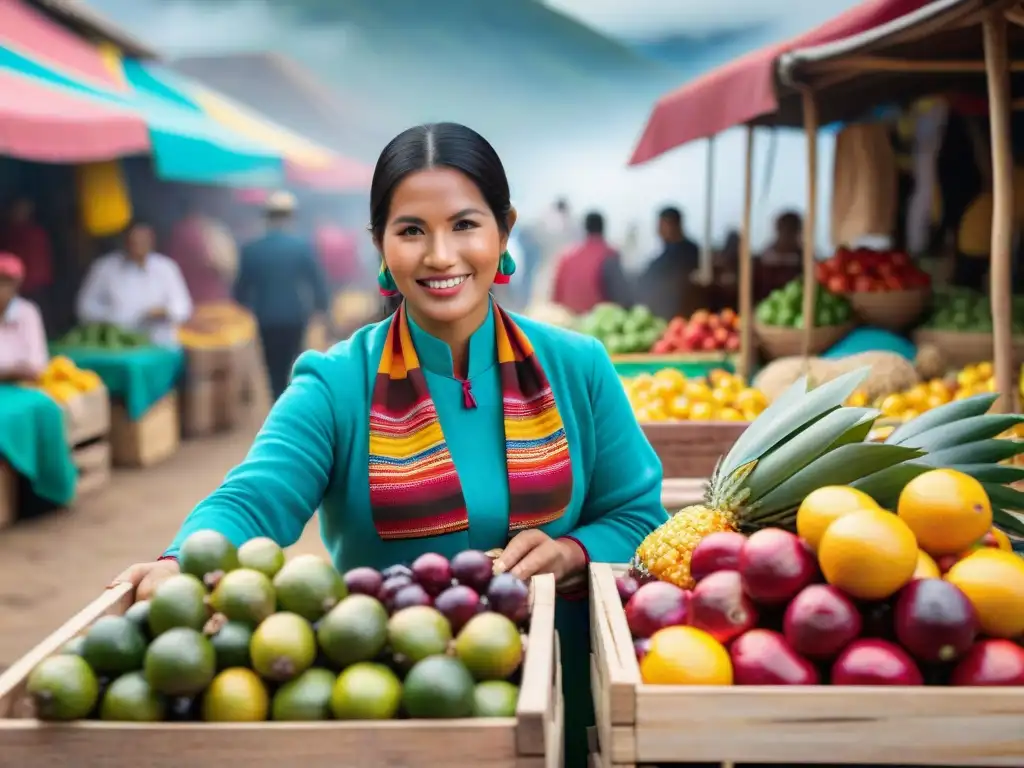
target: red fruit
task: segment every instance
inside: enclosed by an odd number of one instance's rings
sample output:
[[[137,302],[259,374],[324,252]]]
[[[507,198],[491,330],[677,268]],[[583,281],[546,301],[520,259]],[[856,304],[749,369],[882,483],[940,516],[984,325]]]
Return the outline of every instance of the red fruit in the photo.
[[[986,639],[978,642],[970,649],[954,669],[950,683],[955,686],[1024,686],[1024,649],[1009,640],[1001,639]]]
[[[483,610],[478,593],[468,586],[460,584],[449,588],[438,595],[434,601],[434,607],[446,617],[451,625],[452,631],[456,633],[472,618]]]
[[[504,573],[492,578],[486,595],[490,609],[505,616],[517,624],[525,622],[529,616],[529,587],[524,581],[508,573]]]
[[[662,355],[667,354],[672,350],[672,345],[666,339],[661,339],[654,343],[651,349],[651,352],[656,355]]]
[[[734,685],[816,685],[820,682],[818,673],[812,664],[798,655],[779,633],[763,629],[753,629],[735,639],[729,649],[734,671]]]
[[[832,666],[831,681],[832,685],[871,686],[914,686],[923,685],[923,679],[920,671],[911,657],[900,647],[887,641],[874,639],[858,639],[851,643],[840,655]]]
[[[619,575],[616,579],[616,585],[618,594],[623,605],[625,605],[628,601],[636,592],[640,586],[639,582],[630,576],[626,575]]]
[[[730,331],[723,327],[718,327],[713,334],[713,339],[717,346],[722,347],[726,344],[731,335]]]
[[[757,625],[758,615],[756,609],[751,600],[744,594],[741,577],[737,570],[720,570],[707,576],[697,584],[691,595],[689,610],[690,614],[690,624],[709,633],[721,643],[727,643]]]
[[[432,598],[421,585],[414,583],[410,583],[398,590],[390,602],[390,609],[396,612],[405,608],[415,606],[428,606],[432,604]]]
[[[642,662],[648,651],[650,646],[650,642],[649,638],[640,638],[633,641],[634,649],[638,663]]]
[[[802,590],[787,607],[784,619],[784,635],[787,641],[796,652],[809,658],[821,660],[832,659],[861,634],[862,619],[856,607],[841,591],[829,585],[813,584]]]
[[[847,277],[839,275],[834,275],[828,279],[827,288],[831,293],[840,294],[847,293],[850,289],[850,283]]]
[[[382,574],[373,568],[365,567],[360,567],[348,571],[344,574],[343,579],[350,594],[361,594],[378,597],[384,580]]]
[[[853,290],[856,292],[871,292],[874,288],[874,282],[871,278],[862,275],[856,279],[853,285]]]
[[[413,562],[411,568],[414,580],[422,586],[431,595],[436,595],[453,584],[452,570],[448,560],[439,554],[433,553],[427,553],[422,555]]]
[[[740,347],[740,338],[734,334],[729,337],[724,348],[728,351],[737,351]]]
[[[958,562],[963,558],[963,554],[956,554],[952,555],[945,555],[935,558],[936,565],[939,567],[940,573],[945,574]]]
[[[377,598],[387,607],[391,608],[393,599],[401,589],[413,583],[411,577],[404,575],[397,575],[384,580]]]
[[[634,638],[647,638],[663,627],[688,624],[690,595],[685,591],[669,583],[655,581],[641,586],[625,606],[627,622]]]
[[[493,575],[493,560],[484,552],[477,550],[467,550],[457,554],[450,560],[450,567],[453,578],[460,584],[470,587],[478,593],[485,593]]]
[[[817,577],[817,567],[812,553],[796,535],[780,529],[769,528],[754,533],[746,541],[740,555],[739,568],[746,593],[757,602],[768,605],[781,604],[790,600]]]
[[[920,661],[931,663],[952,661],[967,652],[976,639],[978,628],[977,614],[970,600],[956,585],[941,579],[918,579],[905,586],[898,595],[895,605],[895,635],[900,644]]]
[[[701,345],[701,349],[705,351],[714,351],[718,349],[718,343],[716,339],[712,336],[705,336],[703,340]]]
[[[723,531],[709,534],[698,542],[691,556],[690,569],[692,578],[698,582],[710,574],[722,570],[738,570],[740,553],[747,540],[745,535],[735,532],[727,532]]]

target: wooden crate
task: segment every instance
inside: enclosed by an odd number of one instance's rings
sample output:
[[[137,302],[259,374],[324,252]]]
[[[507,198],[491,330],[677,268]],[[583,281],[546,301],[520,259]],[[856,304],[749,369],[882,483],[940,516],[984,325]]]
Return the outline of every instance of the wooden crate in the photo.
[[[96,440],[77,447],[72,450],[72,459],[78,471],[78,478],[75,491],[75,498],[79,499],[103,489],[111,481],[112,453],[110,443],[106,440]]]
[[[0,676],[0,765],[4,768],[64,768],[69,765],[114,768],[180,768],[184,763],[193,768],[277,768],[290,763],[312,768],[406,766],[410,768],[559,768],[562,764],[563,701],[561,695],[561,671],[554,625],[555,590],[553,576],[540,576],[533,579],[532,600],[533,608],[516,717],[491,719],[229,724],[177,723],[137,724],[89,721],[66,724],[44,724],[30,718],[23,688],[32,669],[103,615],[123,613],[133,602],[130,585],[110,589]]]
[[[130,420],[123,405],[117,404],[112,408],[111,441],[113,462],[115,466],[136,467],[148,467],[164,461],[176,452],[180,443],[180,423],[177,392],[171,392],[152,406],[138,421]]]
[[[181,407],[181,427],[182,435],[189,438],[202,437],[233,429],[240,423],[244,408],[242,392],[242,381],[237,372],[226,372],[206,379],[190,379],[183,384],[180,397]]]
[[[18,478],[16,473],[9,463],[0,458],[0,531],[14,523],[17,518],[18,506]],[[0,746],[0,753],[2,753],[2,746]]]
[[[603,768],[623,768],[643,763],[678,763],[683,762],[808,764],[833,763],[870,765],[973,766],[1024,766],[1024,688],[850,687],[825,686],[801,687],[706,687],[643,685],[626,620],[615,585],[615,566],[605,564],[590,565],[592,657],[591,672]]]
[[[679,421],[675,422],[656,422],[642,423],[641,427],[662,463],[664,477],[673,478],[706,478],[712,475],[719,459],[726,454],[750,423],[743,422]]]
[[[103,439],[108,436],[111,428],[111,409],[108,391],[104,386],[64,403],[65,419],[68,443],[73,447],[98,439]]]
[[[670,514],[674,514],[682,508],[687,506],[701,503],[704,497],[705,487],[709,478],[665,478],[663,481],[661,498],[662,504]]]

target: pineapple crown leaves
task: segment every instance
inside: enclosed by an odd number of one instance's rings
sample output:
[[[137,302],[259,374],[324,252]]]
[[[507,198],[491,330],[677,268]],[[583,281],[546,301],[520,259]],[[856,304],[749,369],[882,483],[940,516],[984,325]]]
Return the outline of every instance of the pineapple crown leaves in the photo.
[[[732,510],[746,502],[750,495],[749,490],[744,487],[744,482],[757,465],[756,460],[740,467],[734,472],[723,479],[724,474],[722,470],[723,459],[719,458],[712,476],[711,481],[705,490],[704,499],[706,505],[712,508]]]
[[[995,394],[982,394],[949,403],[927,411],[916,418],[900,426],[891,433],[885,441],[889,444],[899,445],[925,432],[965,419],[986,414],[999,396]]]
[[[763,457],[794,434],[819,419],[828,412],[839,408],[869,374],[870,367],[863,367],[842,375],[809,391],[806,377],[801,377],[782,393],[741,435],[722,462],[722,475],[729,477],[740,468]]]

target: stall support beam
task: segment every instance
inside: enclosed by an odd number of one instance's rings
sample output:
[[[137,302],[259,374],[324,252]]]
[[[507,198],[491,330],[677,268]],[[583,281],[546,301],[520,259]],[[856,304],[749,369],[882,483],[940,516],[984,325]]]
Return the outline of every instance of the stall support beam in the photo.
[[[982,27],[986,65],[991,135],[993,213],[990,254],[990,294],[993,319],[994,353],[993,359],[997,386],[1000,397],[995,406],[997,412],[1011,412],[1016,410],[1013,339],[1012,334],[1012,292],[1011,257],[1014,221],[1013,158],[1010,131],[1010,74],[1008,50],[1007,23],[1004,14],[993,12],[985,17]]]
[[[715,160],[715,137],[711,136],[707,139],[705,181],[705,212],[703,226],[703,242],[700,254],[700,281],[702,285],[712,285],[714,277],[713,257],[714,253],[713,242],[714,186]]]
[[[754,319],[753,310],[752,275],[753,270],[752,257],[751,230],[753,190],[753,166],[754,128],[750,124],[745,127],[746,135],[746,143],[744,174],[744,189],[739,260],[739,313],[741,321],[740,340],[740,352],[737,368],[739,374],[748,380],[753,372],[753,349],[752,328]]]
[[[807,208],[805,214],[803,232],[803,286],[804,290],[802,310],[804,331],[803,340],[803,352],[805,372],[809,371],[814,326],[816,290],[815,269],[815,245],[817,226],[817,175],[818,167],[817,156],[819,121],[818,111],[813,91],[806,87],[802,92],[803,119],[807,143]]]

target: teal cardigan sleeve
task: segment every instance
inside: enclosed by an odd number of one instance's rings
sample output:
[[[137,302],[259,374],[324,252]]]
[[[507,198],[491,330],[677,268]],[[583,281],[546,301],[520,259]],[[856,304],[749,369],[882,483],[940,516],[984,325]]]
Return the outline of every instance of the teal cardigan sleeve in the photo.
[[[627,563],[645,536],[669,518],[661,503],[662,471],[660,460],[638,424],[617,373],[604,347],[595,341],[592,371],[589,384],[596,445],[596,454],[580,518],[581,524],[568,535],[584,547],[591,562]]]
[[[333,469],[336,437],[334,406],[324,368],[327,360],[318,352],[306,352],[296,364],[291,383],[272,409],[244,461],[228,473],[220,487],[198,505],[186,519],[165,556],[175,556],[184,540],[195,531],[208,528],[222,533],[237,545],[259,536],[269,537],[284,547],[296,543],[324,496]]]

